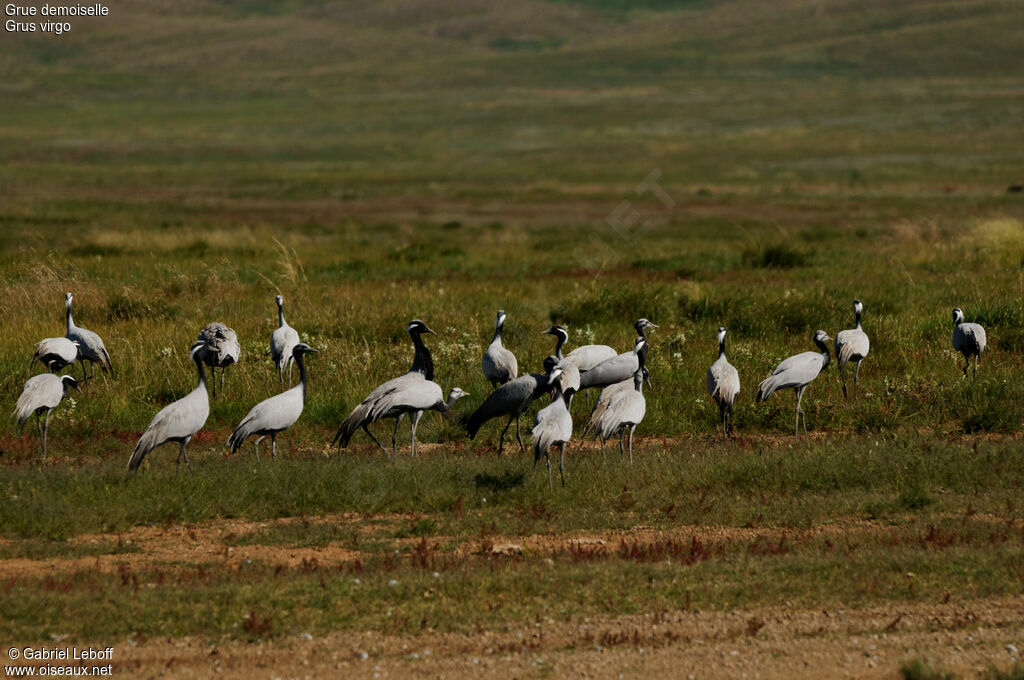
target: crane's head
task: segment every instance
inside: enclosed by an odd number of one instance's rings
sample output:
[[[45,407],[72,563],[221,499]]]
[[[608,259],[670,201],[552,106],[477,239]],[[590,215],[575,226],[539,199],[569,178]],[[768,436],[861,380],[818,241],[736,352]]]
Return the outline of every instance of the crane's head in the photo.
[[[638,333],[642,335],[644,330],[650,328],[658,328],[658,326],[654,324],[645,318],[640,318],[635,322],[634,327]]]
[[[724,326],[719,328],[717,333],[717,337],[719,344],[723,343],[725,339],[727,331]]]
[[[506,313],[502,310],[498,309],[494,324],[496,329],[503,327],[506,319]]]
[[[814,341],[824,352],[830,352],[828,343],[832,340],[824,330],[816,330],[814,337]]]
[[[855,299],[853,302],[853,307],[856,315],[860,315],[863,311],[863,305],[859,299]]]
[[[563,373],[562,368],[556,366],[549,374],[548,384],[551,386],[558,384]]]
[[[952,311],[953,320],[956,325],[963,323],[964,317],[962,310],[959,308],[954,308]]]
[[[71,387],[79,391],[78,382],[74,377],[69,375],[65,375],[61,377],[61,380],[65,393],[68,387]]]
[[[415,319],[409,323],[407,327],[407,333],[411,336],[423,334],[436,334],[421,320]]]
[[[647,384],[650,389],[654,389],[650,379],[650,373],[646,366],[641,369],[644,380]]]
[[[305,354],[312,353],[319,353],[319,350],[316,349],[303,342],[300,342],[293,347],[292,352],[293,357],[298,357]]]
[[[550,374],[557,366],[559,362],[558,358],[553,355],[548,355],[543,361],[543,365],[545,374]]]
[[[199,360],[202,352],[208,352],[217,357],[220,353],[220,349],[214,343],[203,340],[198,340],[191,345],[189,356],[190,360],[195,361]]]
[[[470,394],[458,387],[455,387],[450,390],[448,397],[449,402],[454,402],[454,401],[463,397],[470,396]]]
[[[283,296],[279,295],[276,295],[275,300],[276,304],[280,309],[283,305],[283,301],[284,302]]]
[[[72,305],[73,295],[71,292],[67,292],[69,293],[66,293],[66,306],[69,310],[70,309]]]
[[[559,325],[554,325],[540,334],[548,334],[556,336],[561,338],[562,342],[568,342],[568,332],[563,326]]]

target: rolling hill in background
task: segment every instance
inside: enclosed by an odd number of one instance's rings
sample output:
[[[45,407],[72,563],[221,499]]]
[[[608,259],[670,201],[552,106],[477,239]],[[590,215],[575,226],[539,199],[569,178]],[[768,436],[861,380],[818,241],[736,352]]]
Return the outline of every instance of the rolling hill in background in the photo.
[[[1019,39],[1024,7],[1018,2],[922,1],[586,0],[494,2],[475,0],[355,2],[246,0],[241,2],[117,1],[108,18],[80,19],[65,36],[4,34],[0,47],[0,179],[7,208],[20,213],[75,195],[174,200],[183,193],[219,199],[351,199],[402,195],[489,198],[614,193],[632,187],[655,168],[675,187],[768,191],[797,188],[914,191],[949,186],[1001,191],[1024,174],[1019,136],[1024,88],[1024,42]]]

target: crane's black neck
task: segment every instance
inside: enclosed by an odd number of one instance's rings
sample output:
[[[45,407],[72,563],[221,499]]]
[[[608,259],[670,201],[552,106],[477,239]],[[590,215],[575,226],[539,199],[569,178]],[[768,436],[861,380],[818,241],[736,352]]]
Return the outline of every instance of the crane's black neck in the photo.
[[[641,329],[639,339],[644,337],[645,341],[637,352],[638,357],[641,366],[643,366],[647,356],[649,349],[649,343],[647,342],[642,330]]]
[[[293,353],[294,360],[298,365],[300,374],[299,381],[303,401],[304,403],[306,390],[307,374],[304,362],[304,352]]]
[[[555,335],[557,339],[556,341],[555,356],[560,360],[564,358],[562,349],[567,337],[565,333],[561,332],[556,332]]]
[[[857,330],[861,330],[861,321],[862,313],[859,309],[855,311],[856,327]]]
[[[830,350],[827,344],[819,339],[815,338],[815,343],[819,348],[823,357],[824,361],[823,365],[823,369],[829,365],[831,359],[831,355]]]
[[[70,303],[67,306],[66,316],[67,326],[68,332],[75,327],[72,316],[72,309]]]
[[[202,359],[198,351],[194,356],[193,360],[197,367],[198,375],[198,386],[205,387],[206,383],[206,379],[205,372]]]
[[[409,372],[421,372],[427,380],[432,380],[434,373],[434,366],[431,353],[420,337],[420,333],[412,333],[411,335],[415,348],[414,360]]]
[[[279,326],[282,327],[286,326],[285,318],[283,314],[283,304],[278,304],[279,312]]]
[[[725,356],[725,337],[723,336],[719,341],[719,346],[718,357],[720,358]]]
[[[502,325],[498,325],[495,329],[492,339],[492,344],[496,342],[500,343],[502,339],[503,323]]]

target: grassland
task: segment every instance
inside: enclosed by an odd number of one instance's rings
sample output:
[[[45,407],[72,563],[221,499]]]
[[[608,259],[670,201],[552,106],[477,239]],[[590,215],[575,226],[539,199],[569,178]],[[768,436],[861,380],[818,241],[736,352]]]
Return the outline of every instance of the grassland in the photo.
[[[420,628],[456,633],[521,625],[552,615],[564,620],[670,610],[885,605],[1020,597],[1024,323],[1024,201],[1006,187],[1021,180],[1021,7],[1016,3],[522,2],[509,7],[460,0],[436,4],[270,3],[123,3],[108,21],[83,22],[60,40],[5,36],[0,53],[0,393],[12,405],[26,376],[33,342],[63,333],[63,293],[74,291],[76,322],[103,335],[118,373],[87,384],[53,414],[49,461],[39,465],[36,437],[0,431],[0,554],[13,584],[3,593],[3,639],[44,640],[59,632],[85,641],[137,636],[280,639],[304,630],[415,635]],[[462,437],[459,417],[488,393],[478,363],[499,306],[509,314],[505,342],[530,371],[552,350],[547,324],[566,323],[573,345],[595,341],[627,348],[638,315],[654,320],[647,411],[633,468],[589,445],[570,447],[568,485],[551,493],[528,459],[494,456],[494,425],[472,444]],[[419,429],[424,456],[388,462],[361,435],[341,454],[328,447],[335,426],[371,388],[406,369],[411,356],[404,324],[417,316],[429,324],[439,383],[471,392],[450,417],[427,416]],[[128,480],[123,468],[136,438],[158,408],[192,389],[186,350],[201,326],[214,319],[236,328],[244,351],[192,452],[194,472],[175,474],[172,450],[155,451],[142,474]],[[311,386],[303,419],[282,437],[276,461],[224,456],[222,441],[250,407],[279,388],[266,350],[279,292],[290,323],[322,353],[310,359]],[[811,334],[851,327],[853,297],[862,299],[872,347],[857,400],[843,401],[834,367],[812,384],[803,400],[811,437],[793,440],[791,394],[754,404],[756,385],[784,356],[811,349]],[[263,553],[248,566],[184,552],[178,560],[155,558],[119,538],[140,529],[236,521],[269,523],[265,531],[217,539],[218,549],[338,550],[360,557],[296,568]],[[721,440],[703,381],[722,324],[742,383],[735,439]],[[950,344],[952,307],[987,327],[990,346],[976,381],[964,380]],[[506,538],[528,544],[519,557],[496,560],[487,547]],[[562,537],[604,535],[602,548],[570,548]],[[769,533],[717,539],[698,533],[709,528]],[[630,543],[638,525],[669,534]],[[86,623],[68,624],[71,611],[91,611]],[[72,562],[54,577],[35,568]],[[89,559],[125,567],[91,570]],[[548,535],[556,547],[528,547]]]

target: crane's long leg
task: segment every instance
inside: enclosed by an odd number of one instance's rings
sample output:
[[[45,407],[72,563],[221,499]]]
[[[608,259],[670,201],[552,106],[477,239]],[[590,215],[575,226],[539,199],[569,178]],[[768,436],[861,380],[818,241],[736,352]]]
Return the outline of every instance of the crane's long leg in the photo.
[[[270,434],[272,441],[272,458],[276,458],[276,436],[277,432]]]
[[[367,427],[365,422],[361,427],[368,435],[381,449],[385,454],[389,459],[392,455],[377,439]],[[396,430],[397,428],[397,422],[396,424]]]
[[[424,411],[420,410],[417,411],[415,416],[410,418],[412,427],[412,455],[416,456],[417,452],[416,430],[420,420],[423,415]]]
[[[636,425],[630,426],[629,439],[629,452],[630,464],[633,465],[632,447],[632,443],[633,435]]]
[[[186,451],[186,447],[191,438],[191,435],[182,440],[180,443],[179,455],[176,461],[176,475],[180,470],[180,463],[183,457],[191,473],[192,471],[191,464]]]
[[[399,424],[399,418],[396,417],[393,431],[392,442],[392,451],[396,453],[396,445],[397,431]]]
[[[601,444],[601,448],[602,452],[603,460],[605,463],[607,461],[607,457],[605,445],[605,439],[602,437],[600,432],[597,432],[597,437]]]
[[[261,441],[266,437],[264,436],[259,436],[256,440],[254,445],[255,451],[255,456],[257,463],[259,460],[259,445]]]
[[[507,432],[510,427],[512,423],[512,419],[516,418],[518,424],[518,416],[514,413],[510,415],[510,416],[505,428],[503,430],[499,440],[499,449],[498,453],[501,455],[503,448],[503,442]]]
[[[561,481],[563,488],[565,485],[564,473],[565,453],[566,443],[564,442],[560,446],[561,452],[559,467]]]
[[[87,381],[88,377],[86,371],[85,363],[86,359],[82,359],[80,362],[83,372],[83,382]]]
[[[289,387],[291,387],[293,379],[294,359],[290,357],[288,360],[288,374],[289,378],[288,383]]]
[[[843,370],[843,365],[844,364],[840,363],[839,368],[839,374],[841,381],[844,399],[848,398],[847,389],[845,381],[845,376]]]
[[[224,383],[226,372],[226,366],[222,367],[220,385],[220,394],[223,395],[224,389]]]
[[[978,363],[979,356],[976,354],[974,357],[973,378],[976,379]]]
[[[45,459],[47,455],[47,441],[48,427],[51,413],[53,409],[48,409],[46,413],[45,422],[43,429],[42,437],[43,447],[43,458]]]
[[[861,363],[862,359],[857,361],[855,373],[854,394],[856,397],[859,378],[859,370]]]
[[[549,453],[545,450],[545,456],[548,474],[549,488],[549,492],[553,492],[552,483],[552,470]]]
[[[966,378],[967,377],[967,373],[970,366],[970,360],[969,355],[965,355],[965,365],[963,369],[964,378]]]
[[[620,427],[619,431],[620,439],[619,445],[620,451],[620,462],[624,458],[625,454],[624,447],[624,443],[623,439],[624,439],[625,428]]]
[[[799,425],[801,413],[801,401],[802,397],[803,389],[798,387],[799,388],[794,388],[796,396],[797,401],[796,406],[796,420],[795,424],[796,428],[796,432],[795,433],[798,438],[799,434]],[[805,433],[806,431],[806,423],[805,425]]]
[[[521,438],[520,431],[520,415],[516,415],[516,434],[517,440],[520,445],[522,455],[526,456],[525,447]]]

